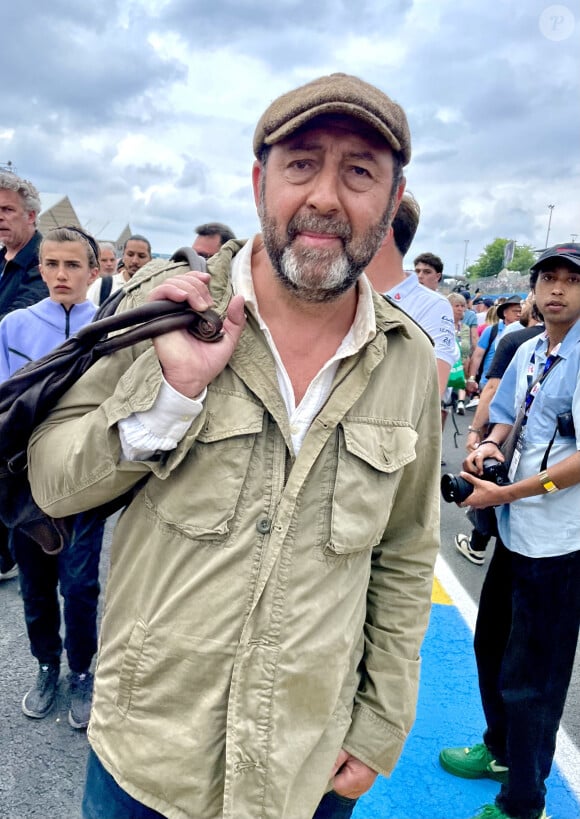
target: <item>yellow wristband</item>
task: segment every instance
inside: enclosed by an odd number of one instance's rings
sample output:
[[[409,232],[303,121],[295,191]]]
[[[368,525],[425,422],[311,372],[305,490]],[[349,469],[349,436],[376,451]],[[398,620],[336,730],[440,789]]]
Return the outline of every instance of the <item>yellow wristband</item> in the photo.
[[[539,481],[547,493],[551,493],[559,490],[559,487],[550,479],[546,470],[545,470],[538,475]]]

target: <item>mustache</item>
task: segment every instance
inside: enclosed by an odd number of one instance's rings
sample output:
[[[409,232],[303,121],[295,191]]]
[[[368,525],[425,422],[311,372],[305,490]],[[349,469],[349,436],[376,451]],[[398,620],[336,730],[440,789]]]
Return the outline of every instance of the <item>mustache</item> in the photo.
[[[300,232],[307,231],[324,235],[336,236],[346,242],[352,238],[352,230],[349,224],[341,221],[321,217],[314,214],[296,214],[290,221],[287,228],[288,239],[292,241]]]

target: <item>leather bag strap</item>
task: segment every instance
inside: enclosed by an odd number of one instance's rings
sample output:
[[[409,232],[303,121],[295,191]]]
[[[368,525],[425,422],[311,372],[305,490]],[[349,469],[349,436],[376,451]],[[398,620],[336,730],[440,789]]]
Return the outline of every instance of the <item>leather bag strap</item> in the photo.
[[[84,345],[95,348],[95,355],[100,357],[147,339],[178,329],[186,329],[198,339],[208,342],[218,341],[222,334],[222,321],[219,315],[211,309],[201,312],[192,310],[187,304],[164,300],[150,302],[140,306],[91,323],[86,325],[77,332],[76,337]],[[110,333],[117,334],[107,338]]]

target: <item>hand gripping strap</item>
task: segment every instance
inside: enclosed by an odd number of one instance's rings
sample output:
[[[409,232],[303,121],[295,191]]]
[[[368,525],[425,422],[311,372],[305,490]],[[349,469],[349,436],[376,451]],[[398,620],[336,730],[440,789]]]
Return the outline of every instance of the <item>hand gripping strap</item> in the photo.
[[[178,303],[164,300],[150,302],[137,307],[88,324],[77,332],[76,337],[86,348],[95,347],[95,356],[100,357],[145,340],[176,329],[186,329],[198,339],[208,342],[218,341],[222,334],[222,320],[216,312],[210,309],[202,312],[194,311],[185,303]],[[111,333],[119,333],[109,338],[105,337]]]

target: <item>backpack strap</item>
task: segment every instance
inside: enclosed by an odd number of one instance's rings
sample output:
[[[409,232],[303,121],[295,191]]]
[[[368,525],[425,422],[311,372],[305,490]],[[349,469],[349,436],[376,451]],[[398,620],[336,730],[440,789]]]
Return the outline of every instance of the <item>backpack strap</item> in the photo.
[[[99,306],[101,306],[111,293],[112,289],[112,276],[106,276],[101,278],[101,282],[99,302]]]
[[[488,343],[485,349],[484,354],[476,375],[476,379],[479,383],[483,374],[483,370],[485,358],[487,354],[491,348],[498,334],[499,330],[499,322],[491,326],[491,328]]]

